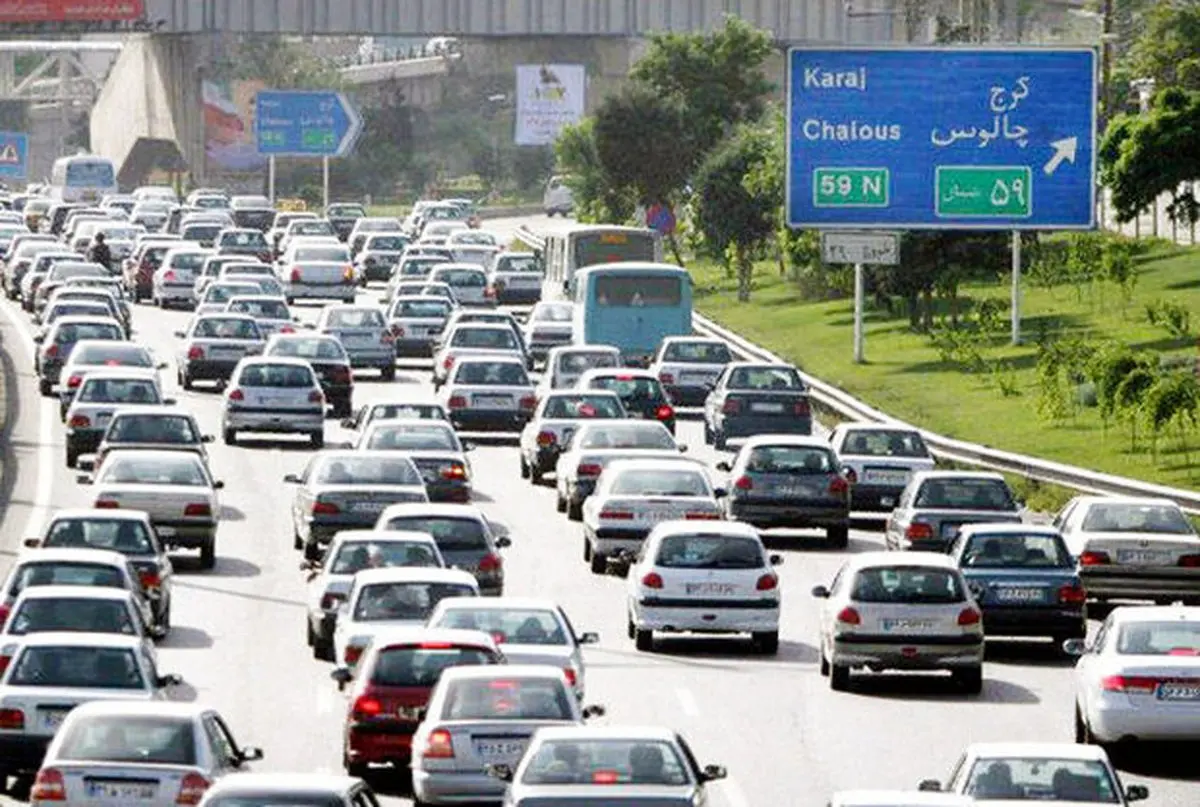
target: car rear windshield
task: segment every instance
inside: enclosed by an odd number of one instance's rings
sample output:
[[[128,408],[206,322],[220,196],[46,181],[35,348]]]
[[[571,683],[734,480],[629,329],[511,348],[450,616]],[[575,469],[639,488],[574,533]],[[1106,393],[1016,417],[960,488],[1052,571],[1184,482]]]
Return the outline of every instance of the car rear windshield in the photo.
[[[153,366],[153,360],[149,354],[144,348],[133,346],[115,344],[113,345],[89,345],[81,347],[72,353],[71,364],[76,365],[101,366],[125,366],[148,367]]]
[[[495,268],[497,272],[516,273],[536,273],[541,271],[540,265],[534,257],[530,256],[513,257],[511,256],[501,256],[498,260]]]
[[[509,327],[471,327],[456,329],[450,343],[452,347],[469,347],[476,348],[517,350],[518,346],[517,338]]]
[[[381,312],[377,309],[357,308],[355,309],[341,309],[330,312],[326,323],[329,327],[340,328],[376,328],[381,329],[386,326]]]
[[[424,299],[420,300],[406,300],[398,302],[393,311],[393,317],[430,318],[444,318],[448,316],[451,310],[451,306],[448,301],[435,299]]]
[[[62,518],[54,522],[42,544],[44,547],[96,549],[114,551],[129,555],[154,554],[155,547],[146,527],[140,520],[118,519],[88,516],[76,518]]]
[[[425,621],[440,601],[447,598],[476,596],[475,588],[461,584],[422,582],[390,582],[365,585],[357,600],[353,618],[359,622],[402,620]]]
[[[1074,563],[1061,540],[1057,536],[1037,533],[1027,534],[997,533],[991,534],[972,534],[962,554],[963,565],[973,568],[1002,568],[1006,567],[1061,568],[1073,567]]]
[[[516,679],[499,677],[485,680],[464,679],[453,682],[447,689],[441,718],[445,720],[554,720],[572,721],[574,716],[565,686],[558,680],[547,678],[538,679],[528,678]]]
[[[609,396],[563,395],[549,398],[541,416],[548,419],[617,419],[625,417],[626,413],[618,400]]]
[[[524,367],[511,362],[464,362],[459,366],[454,379],[455,383],[465,385],[492,386],[513,386],[522,387],[531,386]]]
[[[149,443],[186,445],[199,443],[200,438],[190,418],[181,415],[125,414],[118,413],[105,436],[107,442]]]
[[[848,430],[841,448],[843,453],[863,456],[917,458],[929,458],[929,452],[918,432],[899,430]]]
[[[431,547],[425,544],[411,541],[362,541],[343,541],[329,568],[329,573],[337,575],[351,575],[368,568],[407,567],[441,567],[438,556]]]
[[[252,320],[236,318],[205,318],[198,321],[195,326],[192,334],[194,338],[208,339],[261,340],[262,335],[256,323]]]
[[[664,361],[683,363],[718,364],[724,364],[733,360],[727,345],[717,342],[674,342],[667,346],[662,357]]]
[[[194,765],[197,761],[194,727],[190,719],[123,715],[100,715],[86,717],[74,722],[59,747],[57,757],[64,760],[93,761],[114,763]]]
[[[392,647],[382,650],[378,655],[370,680],[372,684],[383,686],[410,687],[432,687],[436,685],[443,671],[451,667],[495,664],[499,661],[489,649],[469,646],[455,647],[422,647],[418,645]]]
[[[288,388],[296,389],[314,386],[312,371],[305,366],[266,364],[255,364],[243,368],[239,380],[240,385],[251,387]]]
[[[372,407],[367,421],[391,419],[423,419],[444,420],[445,416],[441,406],[436,404],[385,404]]]
[[[64,316],[108,316],[112,315],[112,309],[103,303],[93,302],[84,302],[76,300],[69,300],[62,302],[56,302],[44,316],[44,323],[49,324]]]
[[[366,213],[365,209],[360,205],[333,205],[328,208],[327,215],[332,218],[360,218],[365,217]]]
[[[623,401],[641,403],[665,402],[666,396],[658,379],[642,376],[618,375],[601,375],[591,379],[589,383],[590,388],[607,390],[616,393]]]
[[[268,246],[264,235],[260,232],[256,230],[245,230],[226,233],[221,237],[220,242],[221,246],[231,246],[247,248],[265,248]]]
[[[107,484],[149,484],[191,486],[208,486],[208,481],[203,471],[198,456],[189,452],[170,452],[179,456],[167,456],[165,451],[162,456],[157,456],[152,459],[144,459],[132,456],[115,458],[111,464],[105,463],[107,467],[100,481]],[[135,454],[140,452],[122,452]]]
[[[819,447],[781,445],[783,446],[763,446],[752,448],[744,469],[749,473],[780,474],[798,475],[809,474],[829,474],[838,471],[838,462],[831,450]]]
[[[407,246],[408,242],[404,237],[396,235],[384,235],[380,236],[373,236],[368,240],[366,248],[371,251],[401,251]]]
[[[918,508],[1016,511],[1016,505],[1006,484],[999,480],[946,478],[928,480],[923,483],[916,497],[914,506]]]
[[[664,538],[660,544],[654,565],[667,568],[719,570],[724,569],[759,569],[765,566],[761,544],[757,541],[745,537],[697,534],[693,535],[673,535]]]
[[[123,403],[134,404],[159,403],[161,399],[154,383],[149,380],[89,378],[85,380],[77,396],[78,401],[84,403]]]
[[[267,355],[302,358],[306,359],[347,360],[347,355],[340,341],[330,338],[316,338],[295,337],[277,340],[271,347]]]
[[[215,239],[216,237],[224,227],[221,223],[211,225],[190,225],[183,229],[182,234],[185,240],[205,241]]]
[[[235,275],[241,275],[264,276],[273,277],[273,269],[269,266],[251,262],[236,262],[225,264],[221,270],[221,274],[225,279]]]
[[[1100,761],[1084,759],[1057,759],[1037,756],[1031,758],[997,757],[980,758],[976,760],[967,779],[965,793],[977,800],[1021,800],[1057,802],[1124,803],[1106,765]]]
[[[319,484],[366,484],[419,485],[423,484],[422,479],[411,461],[403,458],[359,457],[340,457],[324,462],[317,471],[315,481]]]
[[[311,236],[334,235],[333,227],[328,221],[309,219],[297,220],[290,228],[291,235]]]
[[[181,252],[171,256],[170,263],[170,267],[174,269],[193,272],[197,272],[202,268],[203,264],[208,254],[196,252]]]
[[[446,628],[483,631],[491,635],[499,643],[556,646],[561,646],[570,643],[555,612],[545,609],[537,609],[498,607],[489,607],[485,604],[481,607],[456,607],[447,609],[433,626]]]
[[[655,785],[684,786],[691,782],[683,759],[672,744],[657,739],[592,739],[584,740],[572,738],[568,740],[553,740],[542,743],[525,769],[521,782],[527,785],[577,784],[584,785]]]
[[[67,323],[60,326],[56,329],[54,343],[59,344],[67,344],[86,339],[109,340],[119,341],[123,340],[124,335],[119,325],[104,323]]]
[[[53,646],[26,647],[14,664],[14,668],[6,681],[7,686],[65,687],[70,688],[137,690],[146,689],[143,676],[132,651],[124,648]]]
[[[865,603],[906,603],[921,604],[958,603],[965,599],[958,575],[950,571],[927,567],[909,567],[897,566],[889,568],[871,568],[861,570],[856,574],[851,594],[853,600]]]
[[[226,303],[235,297],[258,293],[258,288],[249,284],[227,284],[223,283],[210,285],[205,293],[204,303]]]
[[[349,263],[349,256],[344,247],[306,247],[298,248],[294,254],[294,260],[298,262],[322,262]]]
[[[78,632],[135,635],[137,631],[124,601],[89,598],[62,598],[27,599],[11,618],[7,626],[6,634],[21,635],[44,632]]]
[[[427,257],[423,258],[410,258],[403,261],[400,266],[400,275],[406,277],[424,277],[429,275],[433,268],[446,262],[446,258],[442,257]]]
[[[613,368],[618,366],[618,356],[612,352],[605,351],[601,352],[572,352],[559,356],[557,366],[560,371],[581,374],[589,369],[598,368]]]
[[[424,450],[457,452],[461,450],[461,446],[451,428],[439,428],[434,424],[413,424],[390,424],[375,426],[363,447],[370,450]]]
[[[617,424],[613,423],[590,429],[581,440],[580,447],[589,449],[626,448],[671,450],[675,448],[675,443],[669,432],[659,424],[647,424],[644,428],[634,424]]]
[[[1098,503],[1090,507],[1083,521],[1082,530],[1090,532],[1120,532],[1153,533],[1177,535],[1194,535],[1195,531],[1186,517],[1175,505],[1115,503]]]
[[[573,306],[570,304],[552,304],[540,306],[533,312],[532,321],[537,322],[552,322],[559,323],[571,321],[573,314]]]
[[[235,300],[229,304],[228,310],[232,313],[243,313],[260,319],[283,320],[291,320],[291,314],[285,302],[277,299],[266,299],[246,300]]]
[[[731,371],[726,386],[732,390],[775,391],[804,391],[806,388],[796,369],[779,367],[742,367]]]
[[[626,496],[660,496],[707,497],[712,495],[708,485],[702,473],[686,468],[675,470],[621,470],[610,488],[610,494]]]
[[[1122,654],[1137,655],[1159,655],[1192,656],[1200,655],[1200,622],[1192,621],[1173,620],[1169,621],[1137,621],[1120,626],[1117,642],[1117,652]]]
[[[125,589],[126,581],[120,570],[112,566],[96,564],[46,561],[42,562],[24,564],[15,577],[9,593],[13,597],[29,586],[60,585],[78,585]]]
[[[401,516],[389,520],[386,529],[419,532],[431,535],[442,552],[463,552],[467,551],[488,552],[490,547],[484,525],[477,519],[428,516]]]
[[[486,276],[481,270],[459,269],[447,270],[443,269],[436,272],[435,281],[447,283],[452,286],[463,287],[486,287]]]

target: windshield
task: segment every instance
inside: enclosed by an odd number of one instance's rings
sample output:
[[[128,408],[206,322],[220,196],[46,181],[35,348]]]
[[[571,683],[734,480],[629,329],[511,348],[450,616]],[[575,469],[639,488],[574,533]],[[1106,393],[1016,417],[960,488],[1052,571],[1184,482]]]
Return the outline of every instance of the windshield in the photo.
[[[1037,533],[1027,534],[996,533],[990,534],[974,533],[962,554],[963,565],[973,568],[1005,567],[1060,568],[1073,567],[1074,563],[1062,541],[1057,536]]]
[[[440,551],[445,552],[477,551],[486,552],[491,550],[484,525],[476,519],[432,516],[401,516],[389,519],[386,529],[426,533],[433,537]]]
[[[442,319],[448,316],[451,310],[451,305],[445,300],[426,298],[418,300],[406,300],[398,301],[392,313],[393,317],[423,318]]]
[[[55,302],[44,316],[45,323],[49,324],[64,316],[107,316],[111,314],[111,309],[102,303],[97,302],[71,301]]]
[[[451,340],[451,347],[468,347],[490,349],[501,349],[516,350],[519,346],[515,335],[509,327],[469,327],[456,329]]]
[[[580,447],[596,449],[617,448],[629,448],[675,450],[675,443],[669,432],[659,424],[648,424],[644,425],[623,424],[606,424],[602,427],[591,429],[581,438]]]
[[[943,604],[963,602],[964,598],[958,575],[948,570],[925,567],[897,567],[890,568],[872,568],[861,570],[856,574],[851,595],[852,600],[865,603]]]
[[[534,313],[532,320],[539,322],[571,322],[573,312],[571,304],[552,304],[548,305],[539,306]]]
[[[541,417],[548,419],[585,419],[598,418],[617,419],[624,418],[626,414],[618,399],[608,396],[562,395],[551,397],[546,403]]]
[[[621,470],[609,489],[613,495],[644,496],[708,497],[712,495],[708,485],[702,473],[687,468],[676,470]]]
[[[1090,506],[1081,528],[1087,532],[1127,532],[1178,535],[1194,535],[1195,531],[1186,517],[1176,506],[1164,504],[1098,503]]]
[[[110,443],[160,443],[178,445],[191,445],[200,442],[200,437],[192,423],[192,419],[184,415],[125,415],[118,413],[105,434],[105,440]]]
[[[665,401],[665,394],[658,379],[650,377],[626,375],[610,376],[598,375],[590,379],[589,384],[590,388],[607,390],[615,393],[624,401],[652,402]]]
[[[41,546],[56,548],[79,548],[115,551],[128,555],[155,555],[155,546],[144,524],[140,521],[129,519],[109,519],[92,516],[78,518],[66,518],[55,521],[49,530]]]
[[[78,401],[85,403],[129,403],[133,404],[161,402],[156,386],[152,381],[148,380],[90,378],[85,380],[77,396]]]
[[[943,509],[961,509],[1015,511],[1017,508],[1007,485],[1001,480],[961,478],[930,479],[923,483],[916,497],[914,506],[918,508]]]
[[[717,342],[673,342],[667,346],[663,354],[662,360],[680,363],[724,364],[733,360],[728,348],[725,344]]]
[[[670,568],[715,570],[720,569],[759,569],[765,566],[761,544],[757,541],[744,537],[699,534],[695,535],[674,535],[666,537],[661,541],[655,561],[656,566]]]
[[[294,260],[298,262],[326,262],[349,263],[349,255],[344,247],[330,246],[328,247],[302,247],[295,250]]]
[[[730,374],[726,385],[729,389],[744,390],[783,390],[804,391],[806,387],[795,369],[791,368],[767,367],[744,367],[733,370]]]
[[[490,634],[497,643],[556,646],[570,645],[568,635],[554,611],[543,609],[523,609],[499,607],[484,607],[452,607],[443,612],[433,627],[483,631]]]
[[[865,456],[887,457],[928,458],[929,453],[919,434],[911,431],[895,430],[849,430],[846,434],[842,447],[842,453]]]
[[[366,212],[362,206],[358,205],[331,205],[327,210],[327,216],[331,218],[358,218],[365,217]]]
[[[196,224],[189,225],[183,229],[182,235],[185,240],[207,241],[214,239],[224,227],[220,224]]]
[[[338,361],[347,361],[346,350],[338,340],[315,337],[296,336],[288,338],[275,340],[267,352],[268,356],[288,356],[305,359],[332,359]]]
[[[654,785],[683,786],[691,782],[685,763],[673,745],[663,741],[639,739],[572,740],[550,740],[541,745],[525,769],[521,783],[527,785],[554,784]]]
[[[465,385],[490,386],[509,386],[524,387],[531,386],[525,370],[521,365],[508,362],[463,362],[458,368],[454,379],[455,383]]]
[[[426,544],[412,541],[346,541],[342,543],[329,569],[329,574],[342,575],[350,575],[369,568],[404,567],[422,567],[441,568],[442,564],[433,548]]]
[[[443,671],[451,667],[495,664],[500,662],[488,649],[475,647],[440,647],[402,646],[387,648],[379,653],[371,678],[371,683],[380,686],[411,687],[432,687],[436,685]]]
[[[228,309],[231,313],[244,313],[257,318],[273,320],[292,320],[291,314],[285,302],[277,299],[259,299],[255,300],[235,299],[229,304]]]
[[[561,682],[553,679],[524,678],[520,679],[457,680],[446,689],[442,720],[552,720],[575,721],[566,689]]]
[[[243,367],[239,380],[240,385],[250,387],[281,388],[299,389],[315,386],[311,370],[307,366],[266,364],[256,364]]]
[[[412,462],[404,458],[360,457],[343,456],[322,463],[316,472],[316,484],[376,484],[399,485],[423,485],[423,480]]]
[[[802,446],[761,446],[752,449],[746,462],[745,469],[747,473],[781,474],[827,474],[836,472],[839,466],[832,452],[826,448]]]
[[[250,231],[241,231],[227,232],[222,235],[220,239],[220,245],[226,247],[231,246],[249,248],[267,248],[267,243],[264,235],[260,232],[256,230]]]
[[[24,564],[14,579],[9,595],[15,596],[27,587],[49,585],[70,585],[93,586],[125,589],[126,581],[120,570],[112,566],[98,564],[46,561]]]
[[[357,308],[353,309],[338,309],[330,312],[326,323],[328,327],[337,328],[354,328],[381,329],[385,327],[385,322],[382,314],[378,309]]]
[[[101,160],[74,160],[68,163],[66,173],[66,186],[71,187],[91,187],[108,188],[116,185],[115,171],[112,162]]]
[[[322,236],[326,235],[331,236],[335,234],[331,224],[328,221],[305,218],[294,222],[289,225],[289,230],[292,235],[307,236]]]
[[[441,600],[452,597],[471,597],[477,594],[473,587],[460,584],[423,582],[390,582],[365,585],[357,599],[353,619],[360,622],[379,621],[425,621],[436,606]]]
[[[212,339],[249,340],[259,341],[263,338],[256,323],[249,319],[219,318],[205,318],[198,321],[195,326],[192,334],[193,338]]]
[[[398,419],[424,419],[445,420],[445,415],[440,405],[434,404],[379,404],[371,408],[367,421]]]
[[[587,370],[598,368],[614,368],[618,366],[618,355],[611,352],[570,352],[559,356],[557,366],[560,372],[568,372],[580,375]]]
[[[195,734],[191,718],[120,715],[103,715],[84,718],[73,723],[69,732],[63,738],[57,754],[58,759],[92,762],[126,763],[138,765],[150,764],[193,765],[197,763]]]
[[[1182,656],[1192,657],[1200,655],[1200,623],[1193,621],[1176,620],[1164,621],[1139,621],[1121,624],[1115,650],[1120,654],[1135,655]],[[1159,700],[1171,699],[1159,694]]]
[[[30,599],[24,601],[7,623],[6,634],[22,635],[46,632],[73,632],[136,635],[137,631],[125,602],[113,599],[61,597]]]
[[[404,237],[397,235],[383,235],[379,236],[374,236],[368,239],[366,248],[370,251],[401,251],[407,246],[408,242]]]
[[[423,450],[444,451],[456,453],[461,451],[461,445],[452,428],[429,424],[381,424],[373,427],[363,447],[370,450]]]
[[[494,247],[497,243],[497,239],[493,234],[474,230],[460,230],[452,234],[449,240],[454,244],[486,245]]]
[[[195,455],[188,452],[173,452],[179,456],[156,456],[152,458],[144,458],[133,456],[119,456],[113,459],[104,472],[100,481],[109,484],[147,484],[181,486],[208,486],[208,481],[202,467],[201,460]]]
[[[1055,801],[1109,803],[1123,803],[1108,768],[1100,761],[1038,757],[1033,758],[989,758],[976,760],[966,783],[965,793],[977,800],[1030,800],[1042,803]]]
[[[61,687],[66,688],[140,690],[146,688],[143,676],[132,650],[121,648],[54,646],[35,646],[26,648],[15,662],[14,667],[6,682],[7,686]]]

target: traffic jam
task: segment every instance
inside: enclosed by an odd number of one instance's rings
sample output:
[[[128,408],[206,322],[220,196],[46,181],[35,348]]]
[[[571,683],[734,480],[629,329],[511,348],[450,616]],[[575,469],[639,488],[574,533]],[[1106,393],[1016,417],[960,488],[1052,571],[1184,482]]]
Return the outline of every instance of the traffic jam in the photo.
[[[1146,786],[1124,782],[1112,758],[1132,742],[1200,740],[1200,538],[1188,516],[1169,500],[1080,494],[1050,520],[1032,519],[1002,474],[940,467],[916,429],[897,423],[817,423],[809,387],[796,366],[755,360],[691,327],[691,284],[684,270],[663,264],[651,230],[564,224],[535,251],[489,232],[469,200],[423,200],[405,219],[373,217],[360,205],[338,204],[320,212],[277,211],[269,199],[202,188],[181,201],[170,188],[146,187],[89,205],[14,195],[0,214],[0,282],[33,335],[36,387],[61,418],[62,461],[91,507],[53,508],[38,533],[21,540],[0,597],[0,783],[12,798],[45,805],[377,805],[390,781],[417,804],[704,804],[730,772],[673,725],[620,725],[590,695],[588,665],[600,640],[557,602],[507,585],[506,551],[523,539],[491,516],[475,483],[480,446],[502,444],[508,473],[552,492],[557,511],[536,514],[549,539],[571,534],[581,588],[596,578],[618,578],[626,631],[627,650],[650,658],[687,637],[729,642],[733,656],[772,658],[780,652],[781,564],[841,552],[838,570],[822,586],[786,594],[816,615],[817,670],[829,689],[865,698],[883,677],[934,673],[968,702],[985,690],[985,646],[997,636],[1040,640],[1075,663],[1053,673],[1074,679],[1075,704],[1058,704],[1076,743],[971,743],[943,780],[913,778],[912,792],[829,793],[830,805],[889,807],[1029,800],[1122,804],[1149,798]],[[244,456],[263,442],[283,441],[292,471],[269,483],[304,583],[304,639],[343,712],[341,736],[311,736],[340,755],[345,775],[253,773],[269,749],[243,744],[244,729],[202,701],[179,697],[184,679],[159,665],[158,645],[173,636],[172,610],[195,593],[180,582],[211,575],[240,526],[229,518],[221,457]],[[150,349],[139,331],[149,308],[183,310],[170,354]],[[195,391],[219,406],[219,428],[209,433],[189,404]],[[685,421],[702,421],[705,446],[687,446],[678,436]],[[850,532],[874,518],[882,540],[865,548]],[[804,530],[803,552],[782,552],[794,530]],[[299,620],[278,630],[301,642]]]

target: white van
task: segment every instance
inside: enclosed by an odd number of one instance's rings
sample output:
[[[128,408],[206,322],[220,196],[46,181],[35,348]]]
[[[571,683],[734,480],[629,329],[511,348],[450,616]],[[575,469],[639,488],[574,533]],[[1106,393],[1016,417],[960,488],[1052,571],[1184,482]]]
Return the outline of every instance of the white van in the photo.
[[[573,195],[562,176],[553,176],[548,182],[545,189],[543,199],[543,208],[546,216],[552,216],[557,213],[565,217],[573,211]]]

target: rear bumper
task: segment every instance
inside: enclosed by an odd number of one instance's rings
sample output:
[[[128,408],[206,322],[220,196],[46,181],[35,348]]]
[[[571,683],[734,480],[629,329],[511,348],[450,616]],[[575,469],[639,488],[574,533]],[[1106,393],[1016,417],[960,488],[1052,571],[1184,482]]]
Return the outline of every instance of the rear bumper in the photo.
[[[668,632],[720,633],[763,632],[773,632],[779,630],[780,606],[778,601],[741,601],[734,603],[699,599],[693,602],[659,601],[644,599],[632,602],[632,614],[635,625],[641,629]]]
[[[377,281],[385,281],[389,280],[395,267],[394,265],[374,264],[367,264],[363,263],[360,267],[361,276],[368,282]]]
[[[1141,569],[1135,572],[1126,568],[1082,566],[1080,570],[1080,580],[1091,598],[1123,598],[1149,600],[1171,597],[1177,598],[1200,599],[1200,569],[1190,569],[1178,567],[1152,568]]]
[[[663,385],[666,393],[671,402],[676,406],[695,407],[703,406],[711,390],[709,385]]]
[[[324,432],[324,411],[317,410],[282,411],[278,413],[250,412],[227,408],[223,416],[223,428],[235,431],[274,433],[303,433]]]
[[[51,737],[44,737],[21,735],[0,735],[0,774],[34,773],[40,768]]]
[[[395,340],[395,353],[396,357],[427,358],[432,357],[433,353],[432,344],[432,337],[420,337],[416,338],[399,338]]]
[[[190,520],[186,521],[176,520],[161,520],[152,518],[152,524],[161,542],[169,546],[187,548],[198,548],[211,542],[215,537],[217,530],[217,523],[213,521]]]
[[[394,348],[381,347],[374,349],[365,349],[357,348],[353,350],[347,350],[352,368],[385,368],[390,367],[394,364],[396,352]]]
[[[417,727],[415,723],[390,726],[370,727],[352,726],[346,730],[346,755],[351,763],[406,764],[411,756],[412,737]]]
[[[851,488],[851,509],[855,511],[868,512],[889,512],[893,510],[905,486],[892,486],[855,483]]]
[[[426,482],[426,492],[431,502],[465,503],[470,501],[471,493],[471,483],[446,480],[439,480],[434,482]]]
[[[731,499],[729,503],[729,510],[732,518],[761,528],[774,527],[789,527],[793,528],[812,527],[826,528],[833,527],[848,527],[850,522],[850,511],[848,506],[836,507],[821,505],[808,505],[798,502],[784,502],[751,501]]]
[[[1045,636],[1067,638],[1084,638],[1086,634],[1086,610],[1082,608],[986,606],[982,608],[985,635],[989,637],[1036,637]]]
[[[514,288],[507,286],[503,286],[497,290],[496,300],[502,304],[510,304],[535,303],[540,301],[542,296],[542,291],[540,287],[534,288]]]
[[[450,420],[455,427],[470,431],[501,431],[506,432],[521,431],[531,417],[531,413],[515,410],[455,409],[450,412]]]
[[[555,468],[561,452],[556,448],[538,447],[533,454],[531,465],[536,471],[543,474],[553,472]]]
[[[378,519],[379,513],[368,514],[348,513],[344,513],[337,515],[324,515],[306,519],[309,541],[322,545],[328,545],[336,534],[341,531],[354,530],[373,529]]]
[[[834,637],[831,662],[838,665],[865,666],[882,669],[922,670],[980,666],[983,661],[984,647],[982,635],[965,637]]]
[[[354,283],[339,283],[333,284],[317,284],[291,283],[285,284],[285,293],[288,298],[299,299],[340,299],[352,302],[356,297],[358,286]]]
[[[433,804],[486,801],[501,801],[507,784],[481,771],[427,771],[414,767],[412,771],[412,780],[414,795],[420,802]]]
[[[724,417],[718,425],[720,430],[726,439],[744,438],[764,434],[812,435],[812,417],[790,416],[764,416],[746,415],[735,417]]]
[[[160,301],[183,302],[191,303],[195,301],[194,285],[161,285],[156,289],[157,296]]]
[[[635,552],[640,548],[651,529],[651,526],[622,528],[585,526],[585,534],[595,553],[603,555],[613,555],[622,550]]]
[[[1128,704],[1128,697],[1122,696],[1124,702],[1105,703],[1103,698],[1091,705],[1087,723],[1097,739],[1106,742],[1115,742],[1123,738],[1131,738],[1148,741],[1165,740],[1187,741],[1200,739],[1200,723],[1196,719],[1196,704],[1187,702],[1175,703],[1154,700],[1154,705],[1136,709]]]
[[[528,349],[529,354],[536,360],[543,361],[547,358],[549,351],[553,348],[566,346],[571,344],[571,340],[567,339],[562,341],[542,342],[531,342]]]

